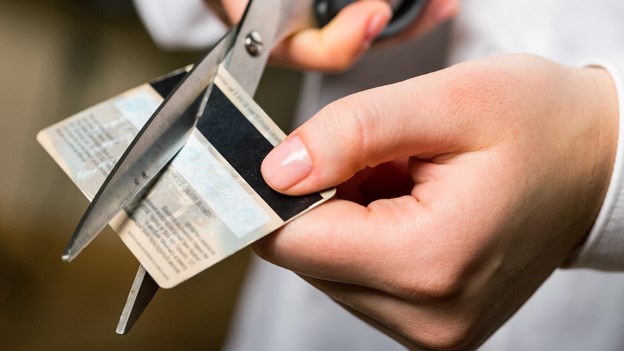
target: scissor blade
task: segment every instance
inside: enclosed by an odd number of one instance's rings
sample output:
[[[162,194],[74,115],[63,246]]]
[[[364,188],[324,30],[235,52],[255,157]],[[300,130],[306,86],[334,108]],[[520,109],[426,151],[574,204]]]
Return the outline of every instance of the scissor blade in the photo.
[[[122,335],[127,334],[138,319],[153,297],[159,288],[158,286],[151,276],[146,271],[143,266],[140,265],[136,275],[120,318],[116,331],[117,333]]]
[[[310,25],[311,0],[271,0],[255,1],[251,0],[239,25],[238,35],[231,48],[231,52],[223,63],[225,67],[249,96],[254,96],[263,72],[271,50],[276,41],[285,35],[282,31],[286,32]],[[117,333],[124,334],[128,333],[147,305],[159,287],[152,285],[153,280],[148,273],[141,274],[142,267],[140,267],[130,292],[117,329]],[[258,31],[263,39],[264,50],[258,55],[250,55],[245,44],[245,36],[252,31]],[[136,286],[140,286],[152,292],[148,294],[140,293]],[[124,322],[128,318],[132,315],[132,323]],[[293,22],[288,25],[284,22]]]
[[[227,53],[237,32],[236,27],[223,37],[219,42],[191,71],[170,94],[139,132],[111,172],[87,209],[69,241],[62,258],[66,262],[73,260],[106,226],[111,220],[139,194],[162,170],[183,146],[194,127],[198,117],[198,110],[206,91],[210,89],[219,64]]]

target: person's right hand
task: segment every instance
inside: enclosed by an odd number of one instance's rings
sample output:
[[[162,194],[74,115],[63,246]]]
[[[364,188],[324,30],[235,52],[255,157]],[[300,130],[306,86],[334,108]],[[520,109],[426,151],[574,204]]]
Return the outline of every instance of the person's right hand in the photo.
[[[296,33],[286,39],[273,50],[271,58],[272,62],[293,68],[307,70],[334,71],[341,71],[350,67],[370,48],[372,43],[387,25],[392,15],[392,11],[387,1],[375,0],[368,0],[356,2],[346,7],[328,24],[321,29],[311,28]],[[429,31],[455,15],[459,6],[459,0],[428,0],[421,14],[413,25],[406,30],[404,35],[399,36],[401,40],[417,37]],[[247,4],[248,0],[204,0],[226,22],[235,23],[239,20]]]

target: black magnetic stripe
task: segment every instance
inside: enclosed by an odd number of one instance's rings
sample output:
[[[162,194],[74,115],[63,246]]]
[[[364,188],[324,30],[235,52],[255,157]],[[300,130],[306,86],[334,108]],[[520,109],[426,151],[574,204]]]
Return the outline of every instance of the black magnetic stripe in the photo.
[[[182,71],[179,73],[173,73],[169,76],[165,76],[154,81],[150,82],[150,84],[154,90],[160,94],[165,99],[169,94],[187,73],[186,71]]]
[[[280,194],[269,187],[262,177],[260,170],[261,162],[273,147],[270,143],[227,98],[218,88],[214,86],[203,114],[199,119],[197,127],[207,139],[241,176],[279,216],[285,221],[300,213],[323,198],[318,194],[313,194],[297,197]]]

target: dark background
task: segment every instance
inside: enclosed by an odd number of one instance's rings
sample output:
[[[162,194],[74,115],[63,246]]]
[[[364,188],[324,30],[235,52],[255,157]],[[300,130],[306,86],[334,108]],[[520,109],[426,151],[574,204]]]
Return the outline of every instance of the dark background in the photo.
[[[34,139],[38,131],[81,110],[167,72],[193,62],[201,56],[199,52],[165,52],[156,48],[137,17],[129,0],[72,1],[0,0],[0,349],[8,350],[217,350],[222,343],[250,254],[248,249],[172,290],[161,290],[128,336],[115,335],[115,328],[138,264],[113,231],[107,229],[71,264],[63,264],[59,257],[88,202]],[[271,67],[262,82],[257,100],[283,128],[288,126],[296,98],[300,75]]]

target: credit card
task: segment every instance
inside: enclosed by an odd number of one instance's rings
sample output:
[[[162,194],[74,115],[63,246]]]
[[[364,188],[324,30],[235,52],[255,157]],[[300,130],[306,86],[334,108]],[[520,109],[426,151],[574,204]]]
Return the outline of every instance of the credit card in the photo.
[[[147,194],[137,204],[116,216],[110,225],[161,288],[171,288],[190,278],[282,226],[299,215],[331,198],[336,190],[295,197],[283,195],[271,189],[264,181],[260,172],[260,165],[267,153],[284,139],[285,135],[270,118],[238,84],[222,66],[215,79],[215,83],[203,115],[188,141]],[[91,200],[123,152],[143,125],[181,78],[186,74],[187,68],[142,85],[72,116],[41,131],[37,137],[38,141],[84,194]]]

